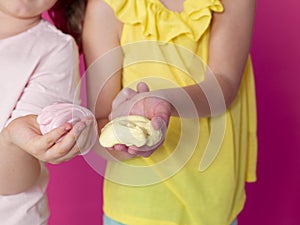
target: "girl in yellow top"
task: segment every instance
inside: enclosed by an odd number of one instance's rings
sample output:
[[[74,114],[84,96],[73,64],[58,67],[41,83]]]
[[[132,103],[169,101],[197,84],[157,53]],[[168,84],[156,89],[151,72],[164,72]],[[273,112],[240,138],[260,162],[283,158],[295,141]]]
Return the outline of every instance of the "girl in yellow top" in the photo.
[[[83,46],[86,62],[89,67],[87,76],[90,107],[94,110],[99,123],[99,130],[107,123],[109,114],[115,117],[130,113],[141,113],[140,106],[150,107],[156,101],[167,100],[172,106],[170,119],[164,143],[158,148],[115,147],[111,152],[116,158],[130,158],[137,155],[148,156],[153,153],[149,158],[135,157],[125,162],[110,162],[107,167],[104,188],[104,213],[117,224],[139,225],[228,225],[232,223],[244,206],[245,200],[244,183],[256,181],[256,116],[254,83],[251,63],[248,57],[255,9],[255,1],[221,0],[88,0],[83,31]],[[133,89],[139,81],[144,81],[151,88],[150,92],[145,88],[139,88],[136,93]],[[117,95],[124,86],[132,88],[124,91]],[[150,154],[143,154],[141,150],[150,150]],[[128,106],[135,106],[128,110]],[[117,96],[112,106],[112,101]]]

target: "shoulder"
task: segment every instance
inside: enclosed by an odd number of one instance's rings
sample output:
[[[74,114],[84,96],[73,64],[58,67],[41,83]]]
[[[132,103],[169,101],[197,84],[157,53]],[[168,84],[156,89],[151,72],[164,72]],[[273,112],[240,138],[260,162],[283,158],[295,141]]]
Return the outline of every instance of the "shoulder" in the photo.
[[[38,51],[40,55],[44,52],[45,54],[61,52],[76,52],[77,50],[77,46],[74,39],[71,35],[65,34],[59,30],[53,25],[47,21],[43,20],[42,20],[39,25],[38,29],[35,29],[32,34],[36,36],[36,51]]]
[[[113,14],[113,10],[109,4],[104,0],[89,0],[87,4],[88,5],[88,9],[97,12],[101,11],[103,13],[107,15],[111,15],[112,12]]]
[[[118,20],[112,7],[102,0],[89,0],[88,3],[86,11],[86,20],[92,21],[96,26],[104,26],[110,30],[115,29],[115,31],[119,29],[122,25],[122,23]]]
[[[117,18],[114,13],[113,9],[103,1],[99,0],[89,0],[88,2],[83,29],[83,48],[85,53],[85,57],[88,62],[92,62],[100,56],[108,51],[113,48],[119,46],[120,42],[120,37],[122,30],[123,25]]]
[[[78,65],[79,57],[78,48],[75,41],[71,35],[65,34],[59,30],[53,25],[43,19],[37,28],[31,31],[31,37],[35,35],[33,46],[32,44],[31,56],[35,58],[35,61],[38,63],[37,70],[40,74],[42,71],[54,71],[57,73],[65,73],[65,71],[73,70]]]

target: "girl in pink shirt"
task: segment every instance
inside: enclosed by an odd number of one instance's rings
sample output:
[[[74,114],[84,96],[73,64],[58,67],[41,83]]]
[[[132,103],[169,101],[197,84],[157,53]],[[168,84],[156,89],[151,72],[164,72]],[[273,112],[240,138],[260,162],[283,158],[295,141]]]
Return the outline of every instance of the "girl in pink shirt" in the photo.
[[[79,82],[78,57],[77,47],[72,37],[59,31],[53,26],[41,18],[41,14],[51,8],[58,0],[33,0],[29,1],[17,0],[0,0],[0,74],[1,78],[0,87],[1,98],[0,103],[1,112],[0,117],[0,215],[1,225],[38,225],[47,223],[48,210],[45,192],[48,180],[47,171],[43,162],[59,163],[70,159],[79,153],[82,146],[77,140],[84,135],[87,135],[85,131],[91,127],[91,117],[86,117],[73,124],[66,123],[42,136],[37,120],[37,116],[45,106],[58,102],[63,102],[79,104],[79,95],[75,93]]]

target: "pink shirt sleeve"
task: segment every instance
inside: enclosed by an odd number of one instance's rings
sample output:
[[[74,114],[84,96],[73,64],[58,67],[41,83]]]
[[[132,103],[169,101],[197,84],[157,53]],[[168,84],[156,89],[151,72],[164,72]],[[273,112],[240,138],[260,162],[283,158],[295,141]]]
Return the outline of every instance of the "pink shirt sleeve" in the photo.
[[[35,69],[34,73],[30,78],[25,87],[12,113],[8,123],[14,119],[23,116],[31,114],[39,114],[44,107],[56,102],[64,102],[80,104],[79,91],[80,91],[79,58],[76,43],[71,39],[60,47],[55,49],[43,58],[39,63]]]

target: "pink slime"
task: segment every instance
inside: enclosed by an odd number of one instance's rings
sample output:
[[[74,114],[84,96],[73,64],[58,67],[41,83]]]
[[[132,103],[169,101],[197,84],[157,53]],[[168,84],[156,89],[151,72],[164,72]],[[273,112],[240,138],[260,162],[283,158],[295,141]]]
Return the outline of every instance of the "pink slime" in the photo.
[[[89,117],[93,118],[93,123],[90,125],[83,149],[81,149],[81,153],[84,154],[88,152],[94,144],[98,138],[97,129],[97,124],[94,116],[92,112],[86,108],[81,106],[69,103],[55,103],[44,108],[38,116],[37,121],[40,126],[41,133],[44,135],[45,134],[65,123],[70,123],[74,125],[85,117]],[[61,141],[63,137],[57,141]]]

